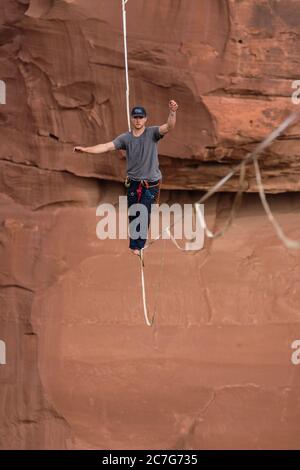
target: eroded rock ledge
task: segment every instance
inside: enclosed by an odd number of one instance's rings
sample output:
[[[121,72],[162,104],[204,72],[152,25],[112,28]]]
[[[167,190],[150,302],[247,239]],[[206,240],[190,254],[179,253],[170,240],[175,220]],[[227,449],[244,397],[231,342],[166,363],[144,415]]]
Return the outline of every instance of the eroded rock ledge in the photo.
[[[131,103],[142,103],[148,108],[150,125],[166,122],[168,98],[173,97],[180,103],[176,131],[164,138],[159,148],[165,187],[183,189],[208,189],[282,120],[291,111],[299,108],[291,103],[292,83],[299,75],[300,22],[297,2],[290,0],[273,1],[199,0],[145,2],[130,0],[127,7]],[[116,154],[101,156],[73,155],[72,150],[74,144],[90,145],[111,140],[126,129],[121,2],[72,0],[3,0],[0,12],[0,62],[1,78],[7,82],[7,105],[0,108],[1,137],[0,158],[32,163],[41,168],[66,171],[79,175],[121,181],[126,173],[124,156]],[[291,129],[283,139],[273,144],[262,160],[264,182],[268,192],[296,191],[300,189],[299,148],[300,124]],[[252,168],[248,172],[248,192],[257,191]],[[236,191],[238,182],[236,177],[224,187],[224,191]]]

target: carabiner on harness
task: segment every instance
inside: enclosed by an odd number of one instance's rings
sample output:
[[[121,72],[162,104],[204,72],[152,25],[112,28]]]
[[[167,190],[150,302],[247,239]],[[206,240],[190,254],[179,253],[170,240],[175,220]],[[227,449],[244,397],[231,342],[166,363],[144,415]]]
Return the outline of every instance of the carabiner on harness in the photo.
[[[126,178],[124,182],[125,187],[128,188],[130,187],[130,179],[127,175]]]

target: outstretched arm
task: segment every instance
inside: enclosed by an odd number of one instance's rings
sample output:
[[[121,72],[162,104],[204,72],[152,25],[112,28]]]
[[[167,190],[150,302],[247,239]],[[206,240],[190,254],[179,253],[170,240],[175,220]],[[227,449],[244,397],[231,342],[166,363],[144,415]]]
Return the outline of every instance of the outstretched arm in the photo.
[[[74,147],[73,151],[75,152],[79,152],[95,154],[101,154],[109,151],[113,151],[116,150],[115,146],[113,142],[109,142],[104,144],[100,144],[90,147],[82,147],[78,146]]]
[[[173,100],[172,99],[169,103],[169,110],[170,110],[168,118],[167,123],[160,126],[159,129],[159,133],[162,135],[164,135],[175,127],[176,121],[176,112],[178,108],[178,104]]]

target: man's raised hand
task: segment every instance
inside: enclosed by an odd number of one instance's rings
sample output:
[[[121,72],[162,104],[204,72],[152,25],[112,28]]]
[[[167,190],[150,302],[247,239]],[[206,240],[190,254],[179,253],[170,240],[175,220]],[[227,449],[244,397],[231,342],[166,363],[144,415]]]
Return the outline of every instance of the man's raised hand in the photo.
[[[170,100],[169,103],[169,107],[170,111],[176,112],[178,109],[178,105],[174,100]]]

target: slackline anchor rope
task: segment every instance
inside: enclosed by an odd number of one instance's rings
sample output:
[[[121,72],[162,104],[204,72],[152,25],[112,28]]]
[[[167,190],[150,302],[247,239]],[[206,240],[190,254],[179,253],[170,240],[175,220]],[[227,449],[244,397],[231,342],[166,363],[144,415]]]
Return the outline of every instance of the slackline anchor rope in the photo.
[[[203,215],[199,207],[199,205],[204,203],[215,193],[236,173],[245,165],[251,161],[253,161],[256,175],[256,179],[262,204],[270,221],[274,228],[278,237],[287,248],[300,249],[300,241],[289,239],[284,233],[281,227],[274,216],[267,201],[261,178],[258,161],[257,160],[262,152],[272,144],[274,140],[278,138],[285,130],[300,120],[300,112],[293,112],[253,150],[253,152],[248,153],[242,162],[237,165],[224,177],[214,186],[202,196],[200,200],[194,203],[195,211],[199,218],[201,225],[205,231],[207,238],[216,238],[222,236],[232,223],[236,215],[240,202],[238,201],[244,192],[244,181],[245,175],[240,179],[239,190],[233,203],[229,217],[225,223],[224,228],[214,234],[208,229]],[[149,247],[161,238],[164,232],[170,234],[170,230],[174,227],[176,223],[182,219],[182,216],[164,229],[160,235],[148,243],[147,248]],[[188,251],[190,250],[180,248],[183,251]],[[190,241],[193,242],[195,238]]]

